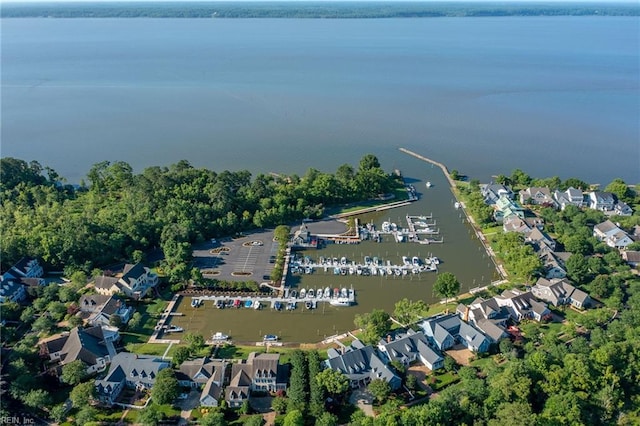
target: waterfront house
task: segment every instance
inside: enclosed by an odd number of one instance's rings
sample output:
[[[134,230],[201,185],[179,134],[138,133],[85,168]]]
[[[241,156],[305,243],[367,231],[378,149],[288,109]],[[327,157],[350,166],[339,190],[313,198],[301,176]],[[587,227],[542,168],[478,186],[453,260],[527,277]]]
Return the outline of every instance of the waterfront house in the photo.
[[[421,332],[416,332],[409,328],[406,333],[399,333],[394,336],[388,335],[386,339],[382,339],[378,344],[378,348],[381,354],[385,356],[389,362],[396,361],[406,366],[415,361],[419,361],[424,365],[431,370],[436,370],[443,367],[444,359],[439,353],[429,346],[427,337]]]
[[[557,206],[563,211],[568,205],[573,205],[579,208],[581,208],[585,205],[584,200],[584,196],[583,192],[579,189],[571,187],[562,192],[557,190],[553,192],[553,196]]]
[[[152,272],[149,268],[145,267],[140,263],[134,264],[126,264],[123,271],[122,275],[118,277],[103,276],[96,278],[95,285],[95,289],[99,294],[108,295],[112,295],[121,292],[130,297],[138,299],[144,297],[149,290],[157,285],[158,281],[158,276]]]
[[[520,203],[523,205],[529,204],[550,207],[556,207],[556,203],[548,187],[530,187],[520,191],[519,196]]]
[[[503,195],[496,202],[494,208],[494,219],[498,222],[502,223],[506,219],[512,216],[516,216],[520,218],[524,219],[525,215],[524,210],[518,203]]]
[[[96,294],[92,295],[83,295],[79,301],[79,307],[80,311],[77,315],[92,325],[98,325],[109,326],[111,321],[114,316],[118,316],[123,324],[127,324],[133,312],[133,307],[128,307],[125,302],[116,296]]]
[[[95,381],[96,394],[99,401],[108,405],[113,405],[120,394],[126,388],[134,389],[138,391],[150,389],[153,385],[159,372],[163,369],[169,367],[169,363],[161,360],[153,356],[137,355],[132,353],[122,352],[113,357],[108,373],[103,379]]]
[[[481,353],[486,352],[489,348],[490,342],[484,334],[470,324],[463,321],[460,317],[455,314],[443,314],[425,319],[420,325],[428,339],[430,343],[442,351],[449,349],[458,343],[463,345],[473,352]]]
[[[480,185],[480,190],[484,200],[485,204],[491,205],[496,204],[497,200],[503,196],[505,196],[510,199],[512,199],[514,194],[512,190],[508,187],[504,185],[491,182],[492,183]]]
[[[612,193],[608,192],[594,191],[589,194],[589,208],[606,212],[613,211],[615,203],[615,199]]]
[[[485,299],[478,297],[471,304],[467,306],[460,304],[456,307],[456,312],[463,321],[471,323],[487,337],[491,343],[496,343],[501,339],[507,336],[505,330],[509,316],[506,310],[498,305],[497,301],[493,298]]]
[[[48,340],[41,345],[41,354],[48,357],[50,361],[57,363],[57,367],[60,368],[67,364],[80,359],[85,364],[87,374],[92,374],[98,372],[103,371],[116,353],[113,343],[113,339],[107,337],[101,326],[95,326],[84,329],[76,327],[67,333],[55,338]]]
[[[294,234],[293,238],[291,240],[291,245],[292,249],[299,249],[318,248],[318,237],[311,234],[305,222],[303,222],[298,230]]]
[[[204,357],[193,360],[184,361],[179,367],[176,372],[176,377],[181,386],[186,387],[195,388],[204,386],[208,381],[212,380],[219,386],[223,385],[224,372],[227,364],[223,361],[214,361],[208,357]]]
[[[377,379],[381,379],[388,382],[392,390],[398,389],[401,385],[401,378],[396,375],[386,364],[377,353],[376,349],[371,346],[365,346],[360,340],[354,340],[351,345],[339,351],[333,348],[328,349],[328,358],[324,363],[326,367],[341,372],[347,376],[349,380],[351,388],[355,389],[366,386],[373,380]]]
[[[240,407],[244,401],[250,397],[250,392],[254,391],[267,392],[274,392],[286,389],[288,377],[288,367],[279,363],[280,354],[259,353],[251,352],[246,360],[232,365],[230,382],[225,391],[225,398],[230,407]]]
[[[589,295],[585,292],[573,286],[565,279],[555,279],[549,280],[541,277],[532,288],[531,292],[534,296],[555,306],[570,304],[577,308],[582,309],[589,307],[592,301]]]
[[[508,232],[515,232],[519,233],[528,234],[531,230],[527,222],[523,219],[515,215],[512,215],[508,217],[503,219],[503,232],[507,233]]]

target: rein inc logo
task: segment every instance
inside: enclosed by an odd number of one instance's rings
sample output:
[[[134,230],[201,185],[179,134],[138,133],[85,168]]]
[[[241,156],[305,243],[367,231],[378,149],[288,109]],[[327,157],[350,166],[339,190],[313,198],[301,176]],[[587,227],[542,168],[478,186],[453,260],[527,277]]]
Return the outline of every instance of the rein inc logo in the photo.
[[[0,425],[32,425],[36,423],[34,419],[29,417],[21,416],[2,416],[0,419]]]

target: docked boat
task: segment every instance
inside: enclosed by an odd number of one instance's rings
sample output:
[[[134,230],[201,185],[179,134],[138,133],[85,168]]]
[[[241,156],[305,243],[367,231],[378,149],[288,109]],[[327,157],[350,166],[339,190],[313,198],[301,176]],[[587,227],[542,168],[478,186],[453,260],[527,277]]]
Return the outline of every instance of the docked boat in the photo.
[[[457,209],[459,209],[461,206],[460,202],[455,202],[454,204],[454,208]]]
[[[429,181],[426,182],[426,187],[429,188],[433,187],[432,186],[432,183]]]
[[[323,290],[320,288],[316,290],[316,299],[321,299],[323,296]]]
[[[172,326],[168,326],[165,330],[166,333],[183,332],[184,330],[183,328],[175,325],[170,325]]]
[[[307,292],[307,298],[311,299],[314,298],[315,294],[314,289],[308,289]]]
[[[211,340],[215,341],[213,342],[220,341],[225,341],[229,339],[229,336],[220,332],[215,332],[212,336]]]
[[[333,298],[338,298],[339,296],[340,291],[339,288],[334,288],[333,293]]]
[[[278,336],[277,335],[267,334],[263,336],[263,341],[266,342],[275,342],[279,340]]]
[[[341,257],[340,262],[340,264],[344,266],[345,265],[347,264],[347,260],[346,257],[342,256],[344,257]]]
[[[295,310],[297,306],[297,303],[295,302],[288,302],[286,306],[286,310]]]
[[[233,303],[233,306],[237,308],[240,308],[242,304],[241,300],[240,299],[236,299]]]
[[[348,297],[339,297],[335,299],[331,299],[329,303],[333,306],[346,307],[351,306],[351,302]]]
[[[407,266],[411,265],[411,263],[408,257],[406,256],[402,256],[402,261],[405,266]]]
[[[309,300],[305,302],[305,308],[309,310],[313,309],[313,305],[312,301]]]
[[[331,291],[330,287],[326,287],[324,290],[323,298],[328,299],[331,297]]]
[[[344,298],[348,298],[348,290],[346,288],[342,288],[340,292],[340,297]]]
[[[201,306],[202,302],[201,300],[196,298],[192,298],[191,305],[192,308],[196,308],[200,306]]]
[[[305,290],[304,288],[300,290],[300,292],[299,296],[302,300],[303,299],[306,297],[306,288]]]
[[[419,257],[415,256],[413,256],[412,259],[412,265],[415,267],[419,267],[421,262],[420,261]]]
[[[262,306],[260,301],[255,301],[253,305],[254,310],[260,310]]]
[[[246,300],[248,301],[245,301],[244,306],[246,308],[251,308],[253,304],[254,303],[250,300]]]
[[[282,303],[278,301],[277,300],[274,304],[274,309],[278,311],[280,311],[282,308]]]

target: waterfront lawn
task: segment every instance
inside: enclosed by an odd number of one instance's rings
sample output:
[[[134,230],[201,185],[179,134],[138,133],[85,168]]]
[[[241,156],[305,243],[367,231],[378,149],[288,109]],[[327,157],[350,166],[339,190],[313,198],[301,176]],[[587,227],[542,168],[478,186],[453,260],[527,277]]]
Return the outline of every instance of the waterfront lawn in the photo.
[[[136,311],[142,315],[142,319],[137,327],[129,328],[125,331],[120,332],[124,346],[129,350],[129,345],[146,343],[152,334],[159,318],[167,305],[167,301],[160,299],[152,299],[154,300],[138,303],[136,306]]]
[[[253,352],[260,351],[264,352],[264,348],[260,347],[248,346],[225,345],[218,348],[215,357],[221,359],[240,359],[247,360],[249,353]]]

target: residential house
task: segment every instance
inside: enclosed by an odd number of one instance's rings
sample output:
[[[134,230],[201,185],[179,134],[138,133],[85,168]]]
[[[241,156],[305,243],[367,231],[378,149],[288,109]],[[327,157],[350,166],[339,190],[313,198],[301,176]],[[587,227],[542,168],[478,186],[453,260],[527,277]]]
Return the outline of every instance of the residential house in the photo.
[[[640,251],[622,251],[621,254],[622,259],[633,268],[637,268],[640,264]]]
[[[406,366],[415,361],[419,361],[431,370],[436,370],[443,367],[444,363],[444,358],[437,352],[429,346],[428,341],[423,332],[416,332],[409,328],[405,334],[398,334],[393,337],[390,335],[385,339],[381,340],[377,346],[381,354],[385,355],[389,362],[396,361],[401,363]]]
[[[144,297],[149,289],[155,287],[158,282],[158,276],[152,272],[149,268],[145,267],[140,263],[134,264],[126,264],[121,277],[113,277],[103,276],[96,278],[95,287],[96,291],[100,294],[107,295],[112,295],[121,292],[126,295],[138,299]]]
[[[612,222],[609,219],[603,222],[594,226],[594,230],[593,235],[600,241],[605,242],[608,246],[619,249],[623,249],[634,242],[632,238],[625,232]]]
[[[98,326],[82,329],[77,327],[59,337],[44,342],[41,347],[41,354],[49,357],[50,361],[57,362],[59,368],[74,361],[80,360],[85,364],[87,373],[92,374],[98,372],[103,371],[116,353],[112,340],[106,337],[102,327]]]
[[[502,312],[501,309],[493,299],[486,300],[479,297],[474,300],[469,306],[460,303],[456,308],[456,312],[461,319],[466,322],[470,322],[488,338],[491,343],[496,343],[508,335],[505,331],[508,315]]]
[[[512,199],[514,194],[512,190],[508,187],[504,185],[491,182],[492,183],[480,185],[481,193],[484,199],[485,204],[491,205],[496,204],[497,200],[503,196],[505,196],[510,199]]]
[[[454,314],[444,314],[425,319],[420,325],[428,339],[430,343],[442,351],[449,349],[458,343],[463,345],[472,351],[480,353],[485,352],[489,349],[490,342],[485,335],[470,324],[465,322],[458,316]]]
[[[392,390],[398,389],[401,385],[401,378],[396,375],[386,364],[380,357],[375,349],[371,346],[365,346],[360,340],[354,340],[351,345],[340,351],[332,348],[328,350],[328,359],[324,362],[326,367],[339,371],[346,375],[350,382],[350,386],[355,389],[368,385],[372,380],[381,379],[388,382]]]
[[[42,267],[39,263],[37,259],[30,257],[23,257],[7,271],[4,275],[5,279],[6,278],[12,277],[16,279],[23,278],[39,278],[43,276],[44,272]]]
[[[118,316],[123,324],[127,324],[133,312],[133,307],[127,306],[125,302],[116,296],[108,295],[95,294],[93,295],[83,295],[79,301],[79,307],[80,311],[78,315],[92,325],[100,325],[109,326],[111,321],[114,316]]]
[[[512,290],[505,290],[501,295],[493,297],[499,306],[505,308],[511,319],[517,322],[528,318],[540,321],[546,316],[550,314],[550,311],[546,305],[536,300],[534,296],[530,291],[526,292],[522,292],[513,288]]]
[[[218,406],[222,396],[222,388],[226,366],[226,362],[222,361],[215,361],[207,357],[194,360],[186,361],[180,366],[176,373],[176,376],[181,386],[186,387],[197,388],[202,387],[200,399],[200,405],[210,407]]]
[[[556,203],[551,193],[549,188],[545,187],[530,187],[520,191],[519,196],[520,203],[523,205],[529,204],[536,205],[551,207],[556,207]]]
[[[124,389],[129,388],[139,391],[147,389],[151,389],[158,375],[161,370],[169,367],[169,362],[163,361],[154,356],[139,355],[125,352],[121,352],[113,357],[108,373],[103,379],[95,381],[96,393],[99,401],[108,405],[113,405]]]
[[[542,231],[537,228],[533,228],[525,237],[525,242],[531,244],[536,252],[546,248],[551,249],[549,250],[554,251],[556,247],[556,242],[549,235]]]
[[[594,191],[589,194],[589,208],[596,210],[600,210],[605,212],[614,211],[615,199],[612,193],[608,192]]]
[[[286,389],[288,376],[288,371],[287,366],[279,364],[279,354],[259,353],[251,352],[247,360],[232,365],[231,376],[231,380],[225,391],[225,398],[230,407],[236,407],[241,406],[244,401],[249,398],[251,391],[274,392]]]
[[[550,279],[557,278],[561,279],[567,277],[567,272],[565,264],[566,259],[565,255],[569,255],[572,253],[565,252],[557,253],[553,251],[547,250],[542,250],[540,257],[543,263],[543,273],[545,278]]]
[[[19,281],[12,279],[3,279],[0,283],[0,303],[11,302],[20,302],[26,298],[26,293],[23,285]]]
[[[496,221],[501,223],[506,219],[512,216],[516,216],[520,218],[524,219],[525,215],[524,210],[517,202],[503,195],[496,202],[494,208],[494,212],[493,216]]]
[[[573,286],[566,279],[553,279],[549,280],[541,277],[532,288],[531,293],[536,297],[550,303],[555,306],[570,304],[577,308],[583,309],[591,306],[592,301],[589,295],[585,292]]]
[[[561,210],[563,210],[569,205],[573,205],[579,208],[581,208],[585,205],[584,200],[584,196],[583,192],[579,189],[571,187],[562,192],[557,190],[553,192],[553,197],[556,202],[556,205],[560,207]]]
[[[614,206],[614,214],[621,216],[630,216],[634,213],[632,209],[629,205],[622,201],[618,201]]]
[[[508,232],[516,232],[526,234],[528,234],[532,229],[524,219],[519,217],[515,215],[512,215],[508,217],[503,219],[503,232],[507,233]]]

